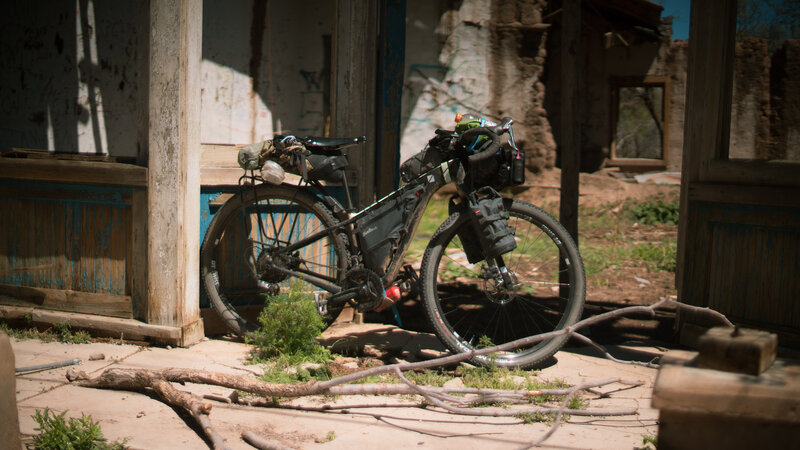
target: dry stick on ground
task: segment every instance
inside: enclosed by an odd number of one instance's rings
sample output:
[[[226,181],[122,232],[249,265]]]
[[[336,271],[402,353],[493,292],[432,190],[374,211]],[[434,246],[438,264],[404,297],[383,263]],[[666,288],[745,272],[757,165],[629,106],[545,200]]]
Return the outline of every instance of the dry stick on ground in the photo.
[[[67,373],[68,380],[82,386],[84,382],[90,382],[91,387],[135,391],[144,391],[148,388],[152,389],[164,402],[172,406],[176,406],[186,410],[201,427],[215,449],[228,449],[222,438],[214,431],[208,416],[211,409],[211,405],[200,400],[187,393],[179,391],[169,382],[155,373],[147,370],[127,371],[116,372],[114,377],[105,377],[101,376],[90,380],[83,371],[75,371],[72,367]]]
[[[269,441],[252,431],[248,430],[243,431],[241,435],[242,439],[252,446],[261,450],[289,450],[289,447]]]
[[[445,366],[472,359],[476,356],[511,350],[565,335],[573,335],[580,329],[610,319],[636,313],[655,314],[655,309],[669,305],[711,316],[726,324],[732,325],[723,315],[707,308],[694,307],[665,298],[651,306],[631,306],[593,316],[564,329],[525,338],[500,345],[415,363],[403,363],[376,367],[323,382],[314,381],[293,385],[269,383],[237,376],[186,369],[171,369],[155,370],[110,368],[97,377],[91,379],[84,373],[71,369],[66,376],[80,386],[139,391],[154,385],[151,380],[158,379],[166,381],[182,383],[188,382],[221,386],[248,392],[264,397],[295,397],[324,394],[331,395],[399,393],[396,388],[380,388],[388,385],[376,385],[357,387],[340,385],[374,375]],[[511,415],[529,412],[603,416],[632,414],[636,410],[568,410],[564,402],[560,408],[539,408],[515,412]],[[451,393],[460,393],[459,390],[445,391],[413,385],[400,375],[409,391],[403,393],[418,393],[437,406],[446,405],[442,399],[452,399]],[[452,413],[478,415],[495,415],[495,411],[486,411],[479,413],[475,410],[447,404],[446,409]],[[511,393],[485,392],[484,399],[512,397]],[[567,391],[567,398],[580,389],[588,389],[582,385]],[[204,430],[209,436],[216,435],[210,427],[205,421]],[[208,414],[194,415],[198,421]],[[142,379],[136,383],[130,383],[131,379]],[[621,380],[605,380],[605,384]],[[584,341],[591,340],[582,335]],[[595,382],[589,388],[598,386]]]

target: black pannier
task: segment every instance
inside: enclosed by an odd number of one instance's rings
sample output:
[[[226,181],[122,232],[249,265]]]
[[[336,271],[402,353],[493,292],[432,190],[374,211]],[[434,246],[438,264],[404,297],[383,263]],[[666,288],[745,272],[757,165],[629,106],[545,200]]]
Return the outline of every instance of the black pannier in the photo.
[[[474,235],[470,236],[466,231],[458,234],[461,240],[470,263],[479,262],[481,255],[487,259],[494,258],[510,251],[516,248],[515,229],[508,224],[509,214],[503,204],[503,198],[492,187],[483,187],[468,199],[467,212],[470,216]],[[482,254],[477,254],[475,244],[478,244]]]

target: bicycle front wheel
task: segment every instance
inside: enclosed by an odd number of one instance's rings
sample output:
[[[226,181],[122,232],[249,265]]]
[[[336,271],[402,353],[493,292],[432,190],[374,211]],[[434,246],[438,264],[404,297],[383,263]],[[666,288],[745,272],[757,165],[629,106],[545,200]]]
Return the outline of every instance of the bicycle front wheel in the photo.
[[[299,279],[294,279],[274,268],[275,266],[319,278],[337,285],[343,278],[347,259],[345,246],[340,233],[332,232],[318,240],[288,254],[279,250],[338,223],[326,206],[313,194],[291,186],[262,184],[251,188],[244,188],[225,203],[212,220],[201,247],[201,275],[202,283],[212,305],[230,330],[241,336],[256,328],[257,316],[272,296],[298,289],[310,296],[321,289]],[[333,321],[341,308],[321,312],[328,323]]]
[[[515,229],[516,248],[495,261],[482,261],[470,264],[459,236],[465,236],[472,223],[466,214],[454,213],[439,227],[426,250],[421,267],[422,298],[428,318],[441,341],[453,352],[459,353],[565,328],[580,319],[585,297],[585,275],[582,261],[574,241],[560,223],[541,209],[523,202],[505,199],[504,204],[510,216],[509,225]],[[562,336],[509,352],[476,357],[473,362],[481,364],[493,364],[503,367],[531,368],[540,364],[557,352],[569,338]],[[504,282],[501,270],[502,263],[509,272]]]

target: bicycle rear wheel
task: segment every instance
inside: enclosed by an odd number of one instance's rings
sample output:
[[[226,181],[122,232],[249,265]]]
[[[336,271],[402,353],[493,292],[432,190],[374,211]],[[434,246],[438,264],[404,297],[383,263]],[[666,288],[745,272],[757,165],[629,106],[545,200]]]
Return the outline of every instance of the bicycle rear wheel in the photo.
[[[257,316],[272,296],[295,288],[312,295],[320,289],[271,268],[271,264],[324,279],[335,284],[343,279],[347,258],[344,243],[340,235],[333,232],[289,255],[275,252],[279,249],[338,223],[326,206],[313,194],[291,186],[262,184],[252,188],[246,188],[229,199],[216,214],[209,227],[201,248],[201,280],[211,303],[231,331],[241,336],[256,328]],[[329,324],[333,321],[341,308],[325,312],[323,316]]]
[[[482,347],[501,344],[522,338],[565,328],[580,319],[585,297],[585,275],[582,261],[575,243],[563,226],[541,209],[527,203],[505,199],[504,205],[510,216],[509,225],[515,229],[516,248],[501,257],[514,283],[506,285],[497,281],[502,279],[495,261],[481,261],[470,265],[459,237],[459,231],[472,226],[470,219],[466,214],[454,213],[436,231],[424,255],[421,270],[422,298],[427,315],[437,335],[452,352],[459,353]],[[558,351],[569,338],[562,336],[513,351],[475,358],[473,362],[508,367],[530,368],[542,363]]]

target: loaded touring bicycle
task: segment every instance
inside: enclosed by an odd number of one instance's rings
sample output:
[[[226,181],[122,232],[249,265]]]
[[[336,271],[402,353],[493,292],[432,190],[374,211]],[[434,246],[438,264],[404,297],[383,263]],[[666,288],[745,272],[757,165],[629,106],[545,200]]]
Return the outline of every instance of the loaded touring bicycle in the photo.
[[[357,212],[352,207],[345,170],[348,166],[347,149],[365,138],[339,139],[277,135],[271,140],[243,147],[237,156],[245,173],[240,180],[240,189],[216,212],[201,247],[201,280],[213,306],[233,332],[242,335],[255,328],[253,317],[244,312],[262,308],[271,297],[299,287],[313,296],[320,314],[330,323],[347,303],[361,311],[380,311],[393,305],[404,295],[419,295],[435,335],[453,352],[461,352],[561,329],[579,320],[585,298],[585,276],[582,261],[574,241],[559,222],[536,206],[500,195],[505,188],[524,182],[524,153],[517,148],[510,117],[496,125],[479,118],[459,117],[454,130],[437,130],[425,148],[401,165],[402,187]],[[531,368],[553,355],[568,339],[566,335],[508,352],[474,358],[476,363],[492,363],[499,366]],[[449,215],[431,237],[417,271],[403,260],[429,201],[446,201]],[[345,206],[332,195],[325,182],[339,183],[344,186]],[[455,194],[442,200],[433,196],[447,184],[455,184]],[[286,172],[300,176],[297,183],[285,183]]]

